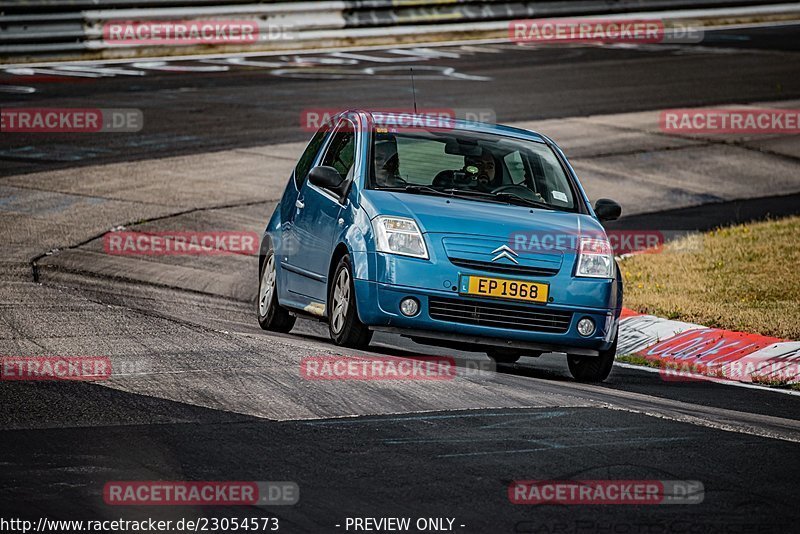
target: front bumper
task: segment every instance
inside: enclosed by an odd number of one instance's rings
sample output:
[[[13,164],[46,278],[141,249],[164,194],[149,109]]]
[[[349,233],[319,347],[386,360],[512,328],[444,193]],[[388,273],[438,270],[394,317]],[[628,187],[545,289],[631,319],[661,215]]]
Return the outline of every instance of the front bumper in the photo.
[[[494,305],[500,302],[510,304],[512,302],[472,297],[463,297],[451,290],[436,290],[404,285],[390,284],[356,279],[355,283],[358,300],[359,317],[365,324],[379,330],[390,330],[407,336],[436,338],[485,345],[512,347],[577,354],[593,355],[610,347],[616,330],[619,311],[614,309],[558,304],[537,305],[532,303],[526,307],[543,311],[564,312],[573,314],[564,333],[543,332],[474,324],[433,318],[430,312],[429,299],[452,299]],[[416,298],[420,304],[420,312],[414,317],[405,316],[399,312],[400,301],[408,297]],[[577,331],[577,322],[584,317],[591,317],[597,327],[593,335],[584,338]]]

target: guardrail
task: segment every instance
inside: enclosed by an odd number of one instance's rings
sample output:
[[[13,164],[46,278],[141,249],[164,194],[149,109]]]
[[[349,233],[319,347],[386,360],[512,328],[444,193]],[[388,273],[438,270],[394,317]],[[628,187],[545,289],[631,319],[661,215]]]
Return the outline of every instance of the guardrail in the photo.
[[[780,6],[797,5],[787,0],[571,0],[512,2],[502,0],[372,0],[304,1],[269,1],[258,3],[240,0],[103,0],[0,0],[0,62],[28,58],[75,56],[104,58],[248,50],[292,49],[307,47],[311,44],[323,46],[359,42],[370,44],[391,39],[407,42],[423,39],[431,40],[438,36],[482,37],[503,31],[501,22],[515,19],[626,13],[672,9],[688,9],[770,5],[780,11]],[[104,33],[107,24],[119,21],[135,23],[163,21],[249,21],[260,39],[245,43],[172,43],[111,42]]]

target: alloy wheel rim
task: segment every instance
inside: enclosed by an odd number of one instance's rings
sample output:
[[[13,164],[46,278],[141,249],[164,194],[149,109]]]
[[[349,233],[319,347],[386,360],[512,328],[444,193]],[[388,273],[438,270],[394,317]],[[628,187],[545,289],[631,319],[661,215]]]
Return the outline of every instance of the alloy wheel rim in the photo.
[[[260,290],[259,307],[259,312],[262,317],[266,316],[272,301],[274,293],[275,277],[275,272],[274,255],[271,255],[268,259],[262,275]]]
[[[333,332],[338,334],[343,329],[349,308],[350,290],[350,279],[347,269],[341,269],[336,280],[336,284],[334,288],[333,305],[331,320],[331,325]]]

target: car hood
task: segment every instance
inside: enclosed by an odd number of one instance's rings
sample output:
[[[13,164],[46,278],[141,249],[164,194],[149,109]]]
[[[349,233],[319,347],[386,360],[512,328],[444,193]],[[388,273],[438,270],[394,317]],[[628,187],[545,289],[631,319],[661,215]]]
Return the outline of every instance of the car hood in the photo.
[[[512,240],[521,233],[527,239],[554,236],[605,235],[602,227],[596,219],[588,215],[496,203],[429,195],[372,190],[366,190],[362,195],[362,205],[370,219],[380,215],[388,215],[413,218],[417,221],[423,233],[462,234],[489,236]]]

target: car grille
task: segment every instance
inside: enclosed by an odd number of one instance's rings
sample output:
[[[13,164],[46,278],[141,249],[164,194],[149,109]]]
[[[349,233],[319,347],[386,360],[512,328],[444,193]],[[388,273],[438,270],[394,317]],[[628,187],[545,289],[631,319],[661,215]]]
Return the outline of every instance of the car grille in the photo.
[[[544,308],[539,309],[527,306],[523,306],[500,303],[488,303],[480,301],[461,299],[429,298],[429,314],[432,319],[444,321],[510,329],[554,333],[565,333],[569,328],[572,318],[572,312],[555,311]]]
[[[558,269],[550,268],[516,265],[500,264],[492,262],[487,262],[457,258],[449,258],[450,262],[454,265],[459,267],[498,273],[513,274],[532,276],[552,276],[558,273]]]

